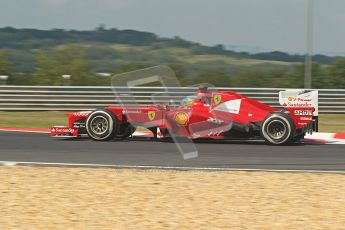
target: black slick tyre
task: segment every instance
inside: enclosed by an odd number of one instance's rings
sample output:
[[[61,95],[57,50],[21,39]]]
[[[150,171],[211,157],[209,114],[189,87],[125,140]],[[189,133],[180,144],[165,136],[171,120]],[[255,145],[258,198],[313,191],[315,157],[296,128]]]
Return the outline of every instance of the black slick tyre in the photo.
[[[261,133],[266,142],[273,145],[283,145],[291,143],[294,141],[295,132],[295,128],[294,123],[290,116],[288,114],[280,112],[276,112],[278,113],[273,113],[267,116],[264,120],[261,127]]]
[[[107,141],[112,139],[115,138],[119,128],[119,122],[115,115],[110,111],[106,110],[96,110],[89,115],[86,121],[86,131],[90,138],[96,141]]]

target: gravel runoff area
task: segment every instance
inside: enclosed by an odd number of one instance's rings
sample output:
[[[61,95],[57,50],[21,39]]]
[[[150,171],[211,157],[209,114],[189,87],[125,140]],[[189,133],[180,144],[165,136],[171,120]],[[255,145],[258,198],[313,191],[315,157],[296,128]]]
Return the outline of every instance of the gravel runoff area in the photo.
[[[310,173],[209,171],[140,170],[126,169],[40,167],[18,166],[0,166],[0,229],[222,229],[345,229],[345,174]]]

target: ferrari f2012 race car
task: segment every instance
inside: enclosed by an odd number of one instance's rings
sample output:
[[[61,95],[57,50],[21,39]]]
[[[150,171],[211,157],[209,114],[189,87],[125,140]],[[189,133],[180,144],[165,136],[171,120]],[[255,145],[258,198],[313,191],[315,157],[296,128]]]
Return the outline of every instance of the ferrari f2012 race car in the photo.
[[[202,86],[194,96],[183,99],[180,105],[173,106],[165,104],[129,107],[117,106],[111,106],[91,111],[72,112],[68,114],[68,127],[55,126],[51,128],[51,136],[58,137],[75,137],[86,135],[96,141],[104,141],[131,137],[137,127],[145,127],[153,133],[155,139],[159,130],[162,137],[168,138],[173,135],[193,139],[261,139],[272,145],[282,145],[296,142],[303,138],[305,134],[316,129],[314,119],[317,115],[317,91],[294,90],[281,91],[279,95],[279,101],[283,109],[275,108],[235,92],[231,91],[210,90]]]

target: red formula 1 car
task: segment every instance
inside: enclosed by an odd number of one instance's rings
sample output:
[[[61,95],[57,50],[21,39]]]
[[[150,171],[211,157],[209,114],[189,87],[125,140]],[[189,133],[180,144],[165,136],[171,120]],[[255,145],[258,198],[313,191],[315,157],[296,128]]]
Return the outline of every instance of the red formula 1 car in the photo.
[[[137,127],[145,127],[152,131],[157,138],[157,129],[165,138],[173,135],[195,139],[203,138],[222,139],[264,139],[268,144],[280,145],[296,142],[303,138],[306,133],[315,129],[313,123],[313,115],[315,115],[315,103],[310,95],[314,91],[283,91],[280,95],[280,103],[284,106],[283,110],[278,109],[254,100],[235,92],[227,91],[209,90],[203,87],[195,96],[183,99],[179,106],[171,106],[162,104],[146,106],[129,107],[113,106],[91,111],[73,112],[68,114],[69,121],[67,127],[56,126],[51,128],[51,136],[68,137],[77,137],[83,135],[87,135],[95,141],[104,141],[116,138],[120,139],[130,137]]]

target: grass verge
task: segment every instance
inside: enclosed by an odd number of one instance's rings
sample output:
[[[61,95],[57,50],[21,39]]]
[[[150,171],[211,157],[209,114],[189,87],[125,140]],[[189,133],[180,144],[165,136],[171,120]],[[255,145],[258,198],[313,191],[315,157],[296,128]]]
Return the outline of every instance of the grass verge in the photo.
[[[68,119],[65,112],[50,111],[48,112],[0,112],[0,127],[19,128],[49,128],[54,125],[67,125]]]

